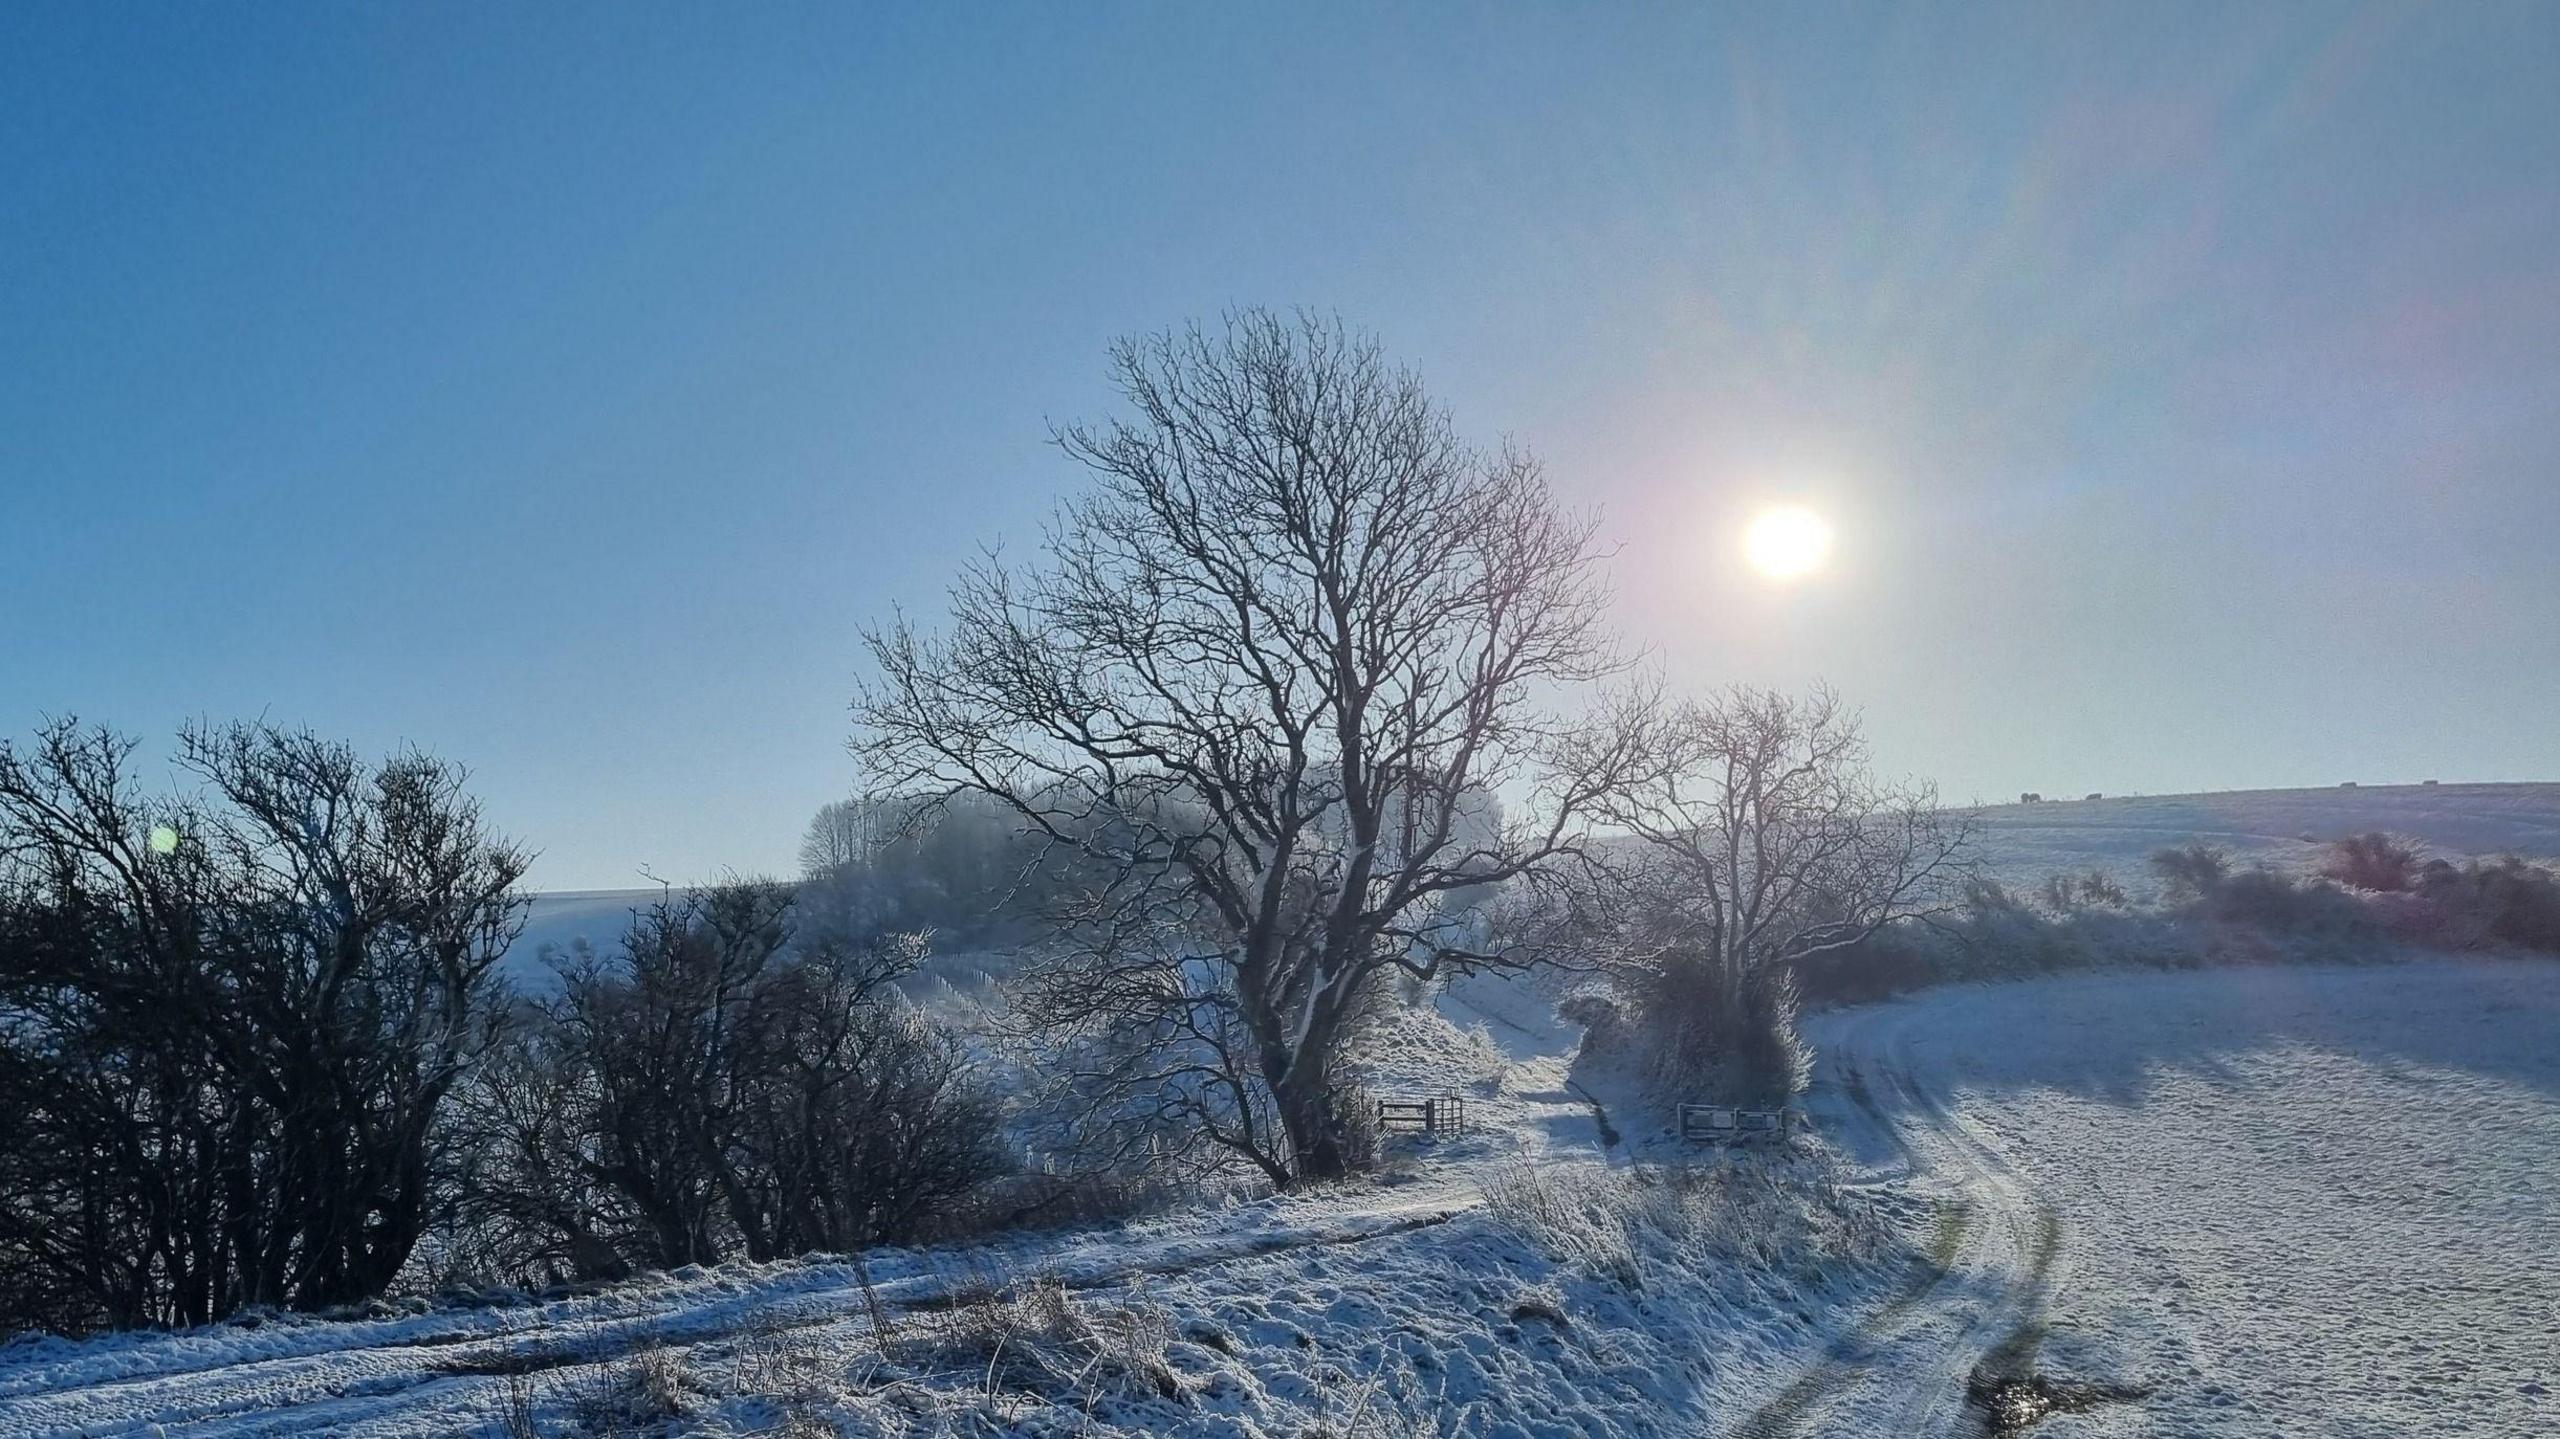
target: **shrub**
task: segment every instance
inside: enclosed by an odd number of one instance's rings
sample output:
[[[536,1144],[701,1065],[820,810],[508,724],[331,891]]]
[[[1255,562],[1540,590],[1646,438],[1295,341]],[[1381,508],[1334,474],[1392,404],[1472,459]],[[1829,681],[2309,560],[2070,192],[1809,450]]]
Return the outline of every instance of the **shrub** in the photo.
[[[1795,967],[1801,1002],[1815,1008],[1876,1002],[1942,981],[1950,974],[1943,943],[1909,925],[1891,926],[1852,945],[1810,957]]]
[[[2407,842],[2370,833],[2334,845],[2322,878],[2305,880],[2262,868],[2235,869],[2224,852],[2201,844],[2162,849],[2150,858],[2168,904],[2159,908],[2122,906],[2099,875],[2050,879],[2031,904],[1985,877],[1969,882],[1957,912],[1923,925],[1900,924],[1797,966],[1800,992],[1810,1006],[1866,1003],[1936,983],[2013,977],[2113,965],[2180,969],[2218,960],[2272,961],[2355,957],[2387,934],[2435,947],[2469,949],[2503,945],[2560,954],[2560,877],[2550,867],[2511,857],[2461,862],[2422,860]]]
[[[1331,1093],[1338,1112],[1337,1122],[1346,1163],[1354,1171],[1367,1171],[1377,1167],[1384,1144],[1384,1134],[1379,1121],[1376,1095],[1355,1076],[1335,1080]]]
[[[1583,1048],[1588,1053],[1615,1052],[1624,1047],[1630,1027],[1624,1005],[1603,985],[1593,984],[1577,989],[1557,1001],[1556,1010],[1558,1017],[1584,1030]]]
[[[2355,889],[2384,893],[2398,893],[2410,890],[2424,860],[2417,845],[2377,832],[2343,838],[2332,845],[2321,872],[2332,880]]]
[[[0,1162],[0,1339],[23,1326],[65,1330],[206,1322],[254,1306],[320,1311],[376,1297],[398,1279],[425,1238],[451,1156],[444,1141],[454,1085],[485,1042],[496,965],[521,925],[516,885],[530,856],[488,830],[458,768],[412,751],[371,763],[346,746],[262,724],[186,730],[177,757],[197,792],[165,799],[140,793],[132,775],[133,741],[67,720],[48,725],[26,750],[0,741]]]
[[[2041,893],[2044,906],[2051,914],[2064,915],[2090,908],[2124,908],[2128,902],[2128,896],[2119,883],[2105,871],[2093,868],[2080,875],[2056,874],[2048,876]]]
[[[2264,867],[2234,870],[2225,852],[2201,843],[2155,851],[2150,862],[2161,881],[2164,898],[2199,918],[2276,933],[2338,937],[2376,929],[2371,913],[2334,885],[2322,881],[2300,882]]]
[[[614,965],[587,956],[567,966],[558,996],[519,1012],[508,1043],[465,1092],[463,1122],[473,1160],[459,1192],[463,1243],[497,1276],[525,1282],[596,1278],[743,1256],[760,1261],[926,1237],[1006,1164],[999,1106],[958,1041],[904,1003],[893,984],[915,966],[915,946],[793,943],[794,894],[787,886],[738,882],[663,901],[635,919]]]
[[[2548,868],[2510,856],[2494,860],[2472,860],[2458,866],[2442,860],[2429,861],[2415,877],[2410,895],[2396,897],[2386,916],[2399,932],[2424,942],[2465,949],[2501,945],[2560,954],[2560,877]]]
[[[2197,903],[2208,899],[2220,890],[2230,874],[2229,855],[2221,849],[2200,843],[2178,847],[2168,847],[2157,850],[2150,856],[2150,864],[2161,885],[2163,899],[2172,904]]]
[[[2261,867],[2232,873],[2200,907],[2205,917],[2228,923],[2248,925],[2262,930],[2299,935],[2343,936],[2374,928],[2370,912],[2337,887],[2323,882],[2302,883]]]
[[[1801,1090],[1809,1077],[1810,1053],[1797,1032],[1798,1000],[1794,974],[1787,968],[1766,968],[1741,976],[1738,992],[1728,989],[1724,977],[1704,966],[1672,964],[1641,976],[1633,1040],[1645,1082],[1667,1101],[1779,1104]]]
[[[1893,925],[1861,944],[1827,954],[1798,968],[1803,1002],[1818,1007],[1865,1003],[1939,983],[2005,979],[2114,966],[2191,967],[2204,959],[2203,940],[2195,927],[2157,909],[2086,903],[2061,914],[2025,901],[1991,880],[1975,879],[1958,911],[1924,924]]]

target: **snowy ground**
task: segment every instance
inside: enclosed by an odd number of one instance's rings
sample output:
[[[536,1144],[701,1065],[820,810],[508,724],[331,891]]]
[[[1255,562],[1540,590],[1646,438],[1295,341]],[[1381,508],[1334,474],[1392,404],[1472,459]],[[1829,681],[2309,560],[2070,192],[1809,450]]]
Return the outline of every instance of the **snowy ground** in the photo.
[[[2560,965],[2511,960],[2090,977],[1952,990],[1820,1018],[1814,1032],[1827,1053],[1815,1108],[1874,1174],[1934,1200],[1944,1275],[1843,1349],[1771,1433],[1956,1433],[1964,1380],[1975,1364],[2143,1392],[2043,1422],[2038,1435],[2542,1435],[2560,1430]]]
[[[1809,1103],[1841,1170],[1714,1159],[1665,1182],[1630,1164],[1658,1121],[1575,1065],[1575,1036],[1532,985],[1472,980],[1378,1035],[1367,1078],[1384,1095],[1459,1094],[1477,1131],[1401,1152],[1383,1180],[973,1248],[873,1253],[864,1272],[842,1258],[682,1273],[593,1295],[495,1308],[412,1308],[342,1323],[271,1318],[184,1333],[0,1346],[0,1436],[596,1433],[600,1413],[630,1432],[1545,1435],[1977,1435],[1984,1424],[1968,1385],[2034,1378],[2100,1403],[2043,1418],[2036,1435],[2540,1435],[2560,1430],[2560,1000],[2560,963],[2514,959],[2087,976],[1941,990],[1813,1021],[1823,1059]],[[993,1306],[993,1291],[1049,1298]]]
[[[864,1275],[842,1259],[682,1273],[589,1296],[505,1308],[425,1310],[345,1323],[276,1318],[194,1331],[0,1347],[0,1435],[485,1435],[582,1432],[749,1434],[1107,1433],[1620,1436],[1694,1434],[1709,1416],[1745,1414],[1782,1390],[1910,1267],[1893,1245],[1894,1200],[1855,1197],[1806,1219],[1798,1185],[1750,1164],[1705,1166],[1689,1183],[1665,1184],[1630,1170],[1590,1097],[1566,1086],[1574,1037],[1534,991],[1481,981],[1421,1012],[1381,1036],[1371,1081],[1381,1093],[1457,1092],[1467,1099],[1475,1133],[1401,1151],[1380,1181],[970,1249],[874,1252]],[[993,1288],[1034,1295],[1020,1305],[975,1304]]]
[[[1981,856],[1995,876],[2013,885],[2034,886],[2051,873],[2102,869],[2115,875],[2139,898],[2153,889],[2145,862],[2160,847],[2202,842],[2224,848],[2244,861],[2297,870],[2317,866],[2327,844],[2349,834],[2379,830],[2412,838],[2445,857],[2512,853],[2528,857],[2560,858],[2560,783],[2371,786],[2076,799],[1987,807],[1974,812],[1982,823]]]

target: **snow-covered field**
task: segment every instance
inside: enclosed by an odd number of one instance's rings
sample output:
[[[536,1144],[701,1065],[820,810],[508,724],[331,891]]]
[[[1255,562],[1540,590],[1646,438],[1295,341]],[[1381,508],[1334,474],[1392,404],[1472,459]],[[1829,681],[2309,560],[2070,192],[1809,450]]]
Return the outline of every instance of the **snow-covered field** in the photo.
[[[1948,1274],[1898,1322],[1867,1335],[1789,1433],[1952,1432],[1967,1365],[1988,1354],[1995,1367],[2141,1392],[2043,1423],[2044,1435],[2542,1435],[2560,1431],[2560,963],[2514,959],[2089,977],[1957,989],[1822,1017],[1813,1028],[1827,1055],[1814,1105],[1863,1163],[1938,1203]]]
[[[1947,990],[1815,1020],[1825,1058],[1810,1102],[1850,1185],[1809,1228],[1753,1164],[1710,1160],[1686,1183],[1649,1182],[1626,1162],[1646,1123],[1629,1109],[1606,1131],[1588,1090],[1567,1083],[1572,1038],[1524,987],[1478,983],[1440,1001],[1467,1034],[1425,1013],[1388,1037],[1376,1083],[1449,1082],[1467,1095],[1479,1132],[1407,1154],[1386,1181],[969,1249],[875,1252],[864,1277],[843,1259],[693,1272],[552,1303],[400,1312],[345,1323],[296,1320],[0,1349],[0,1435],[570,1432],[652,1372],[686,1433],[1302,1433],[1321,1420],[1383,1434],[1801,1436],[1980,1433],[1967,1382],[1983,1374],[2095,1386],[2115,1398],[2043,1420],[2038,1435],[2525,1435],[2555,1432],[2553,1330],[2560,1319],[2560,963],[2430,960],[2390,965],[2095,976]],[[947,1331],[973,1290],[1029,1280],[1058,1286],[1077,1378],[1036,1375]]]
[[[2447,856],[2509,853],[2560,860],[2560,782],[2243,791],[2171,796],[2117,797],[1984,807],[1978,811],[1984,860],[2003,881],[2030,887],[2052,873],[2100,868],[2116,874],[2138,893],[2149,892],[2145,860],[2158,847],[2195,842],[2219,845],[2248,860],[2301,869],[2317,864],[2325,844],[2347,834],[2381,830],[2408,836]],[[537,956],[546,945],[564,947],[580,938],[609,951],[638,909],[661,897],[657,888],[545,892],[534,896],[524,933],[506,959],[508,972],[536,984],[548,978]]]
[[[2418,840],[2432,851],[2449,857],[2511,853],[2529,857],[2560,858],[2560,783],[2510,783],[2339,787],[2047,801],[1980,808],[1982,857],[1995,875],[2013,885],[2032,886],[2051,873],[2102,869],[2115,875],[2139,896],[2150,892],[2146,858],[2160,847],[2200,842],[2224,848],[2240,859],[2292,870],[2316,867],[2327,844],[2349,834],[2379,830]]]

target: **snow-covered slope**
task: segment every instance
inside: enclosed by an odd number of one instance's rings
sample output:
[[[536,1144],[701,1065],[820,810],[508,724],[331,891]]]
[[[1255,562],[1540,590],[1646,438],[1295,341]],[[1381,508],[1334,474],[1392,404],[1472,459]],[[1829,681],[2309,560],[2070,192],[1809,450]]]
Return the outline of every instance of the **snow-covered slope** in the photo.
[[[2053,872],[2100,867],[2140,884],[2147,855],[2163,846],[2199,841],[2223,846],[2240,856],[2280,864],[2314,864],[2324,844],[2347,834],[2381,830],[2414,838],[2449,856],[2507,853],[2560,859],[2560,782],[2243,791],[2002,805],[1979,808],[1984,858],[2002,879],[2031,886]],[[659,898],[659,889],[544,892],[533,897],[525,933],[506,959],[508,971],[528,977],[541,973],[536,957],[545,944],[565,947],[580,937],[605,950],[617,941],[635,911]]]
[[[2560,1187],[2560,963],[2518,959],[2085,977],[1949,990],[1818,1018],[1811,1031],[1825,1054],[1813,1108],[1880,1180],[1932,1197],[1938,1206],[1944,1274],[1890,1323],[1862,1335],[1780,1428],[1750,1433],[1955,1433],[1967,1378],[2030,1375],[2117,1399],[2046,1421],[2038,1435],[2538,1435],[2560,1432]]]
[[[663,893],[657,889],[543,892],[532,896],[527,910],[525,928],[502,962],[507,972],[521,979],[538,978],[545,972],[540,958],[545,949],[565,950],[582,938],[600,951],[611,951],[626,931],[636,912],[657,901]]]
[[[1420,1007],[1374,1038],[1368,1080],[1382,1091],[1461,1087],[1477,1128],[1465,1136],[1402,1150],[1383,1178],[1318,1193],[1199,1208],[1130,1224],[933,1251],[874,1251],[866,1273],[844,1259],[687,1271],[586,1296],[509,1307],[417,1310],[340,1323],[278,1316],[193,1331],[0,1346],[0,1436],[605,1433],[595,1414],[628,1401],[656,1406],[617,1433],[1254,1435],[1691,1436],[1707,1414],[1741,1413],[1770,1399],[1901,1271],[1882,1228],[1806,1230],[1799,1186],[1728,1165],[1676,1182],[1637,1177],[1604,1145],[1591,1105],[1562,1086],[1573,1037],[1537,1014],[1536,993],[1491,980],[1471,987],[1461,1015],[1514,1014],[1511,1050]],[[991,1285],[1035,1296],[1016,1305],[976,1305]]]
[[[2434,852],[2453,857],[2502,853],[2560,859],[2560,782],[2349,787],[2061,800],[1980,808],[1982,858],[2002,881],[2031,887],[2051,873],[2099,868],[2113,873],[2139,892],[2149,888],[2144,860],[2157,848],[2194,842],[2216,845],[2243,859],[2289,868],[2316,865],[2326,844],[2346,835],[2379,830],[2417,839]]]

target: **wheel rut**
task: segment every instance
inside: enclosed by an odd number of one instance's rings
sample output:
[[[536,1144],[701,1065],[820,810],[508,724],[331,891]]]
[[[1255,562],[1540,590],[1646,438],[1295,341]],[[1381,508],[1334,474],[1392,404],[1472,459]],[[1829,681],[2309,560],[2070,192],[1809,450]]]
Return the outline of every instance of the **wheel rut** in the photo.
[[[2061,1216],[2034,1197],[1993,1136],[1980,1132],[1930,1080],[1910,1039],[1888,1011],[1844,1033],[1816,1095],[1841,1120],[1884,1142],[1880,1152],[1905,1171],[1898,1179],[1937,1195],[1925,1254],[1911,1277],[1827,1350],[1812,1368],[1725,1433],[1731,1439],[1778,1439],[1839,1433],[1887,1433],[1913,1436],[2003,1433],[1984,1418],[2014,1411],[2050,1412],[2029,1380],[2043,1313],[2062,1276],[2068,1247]]]

